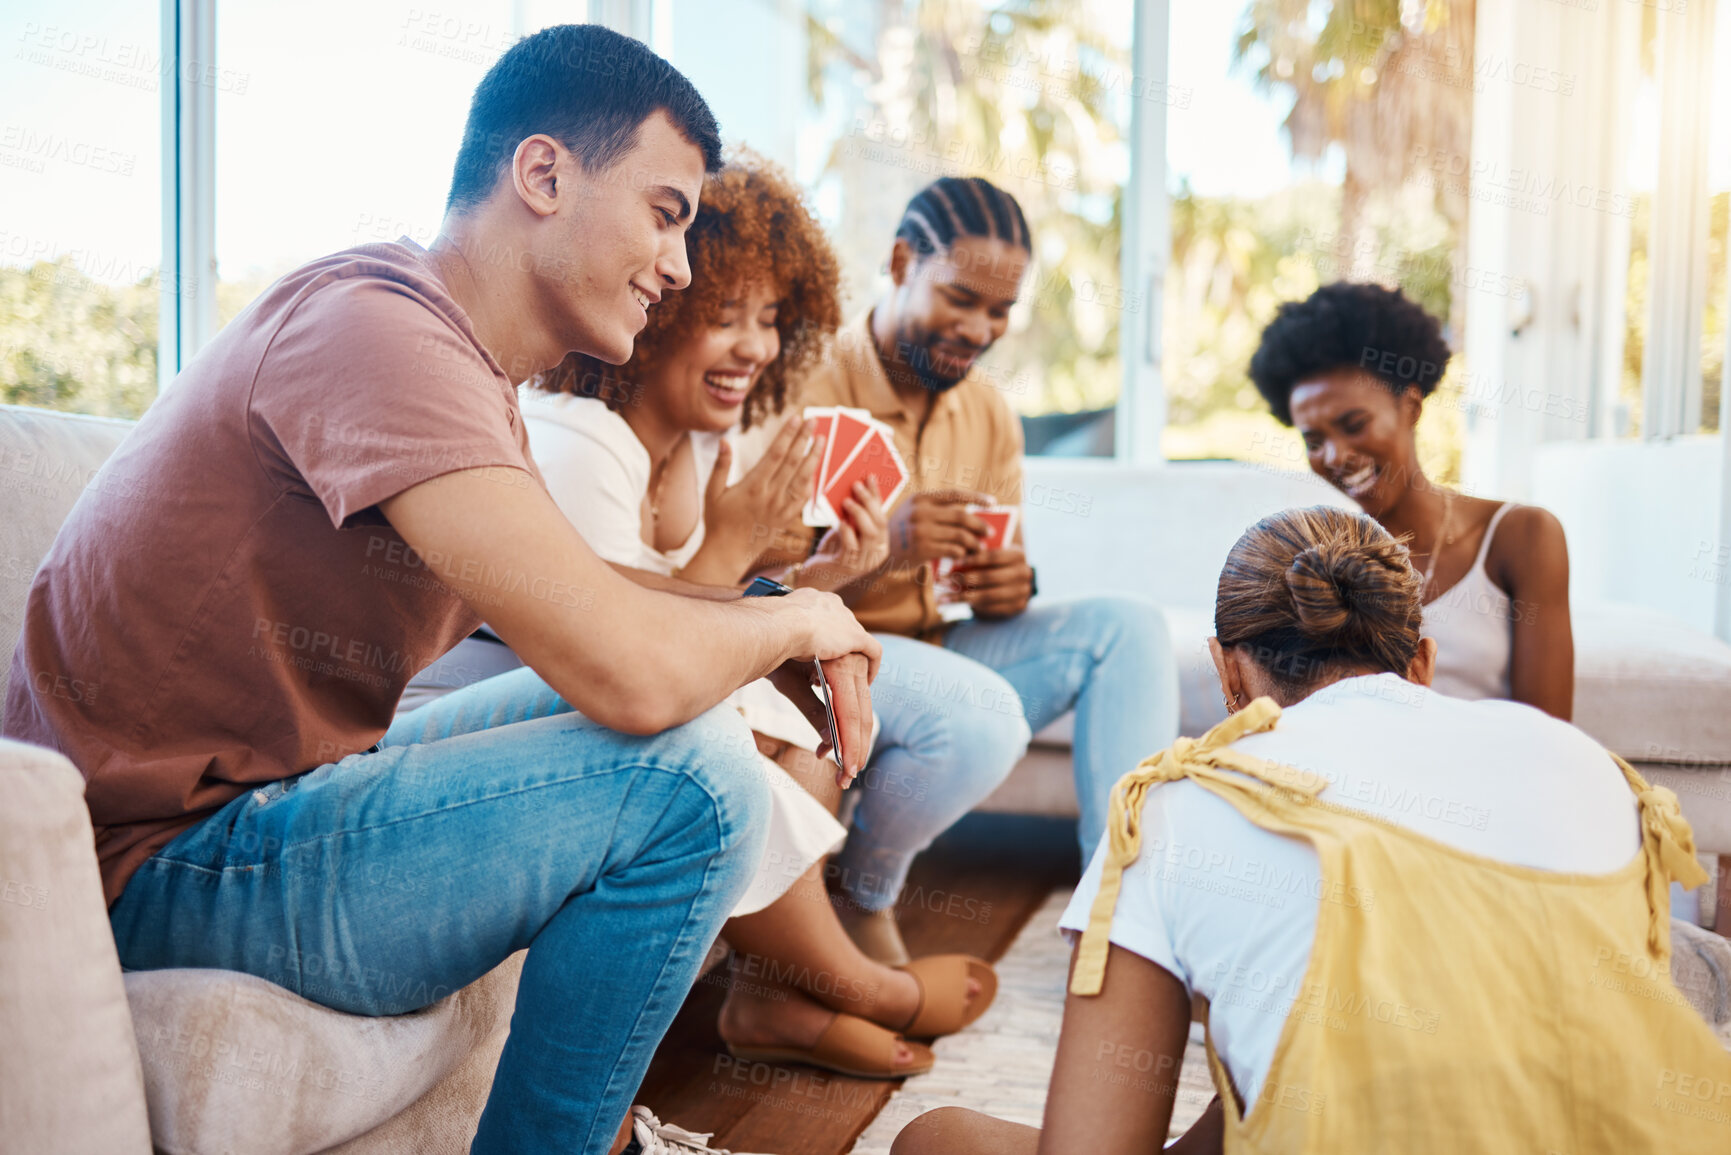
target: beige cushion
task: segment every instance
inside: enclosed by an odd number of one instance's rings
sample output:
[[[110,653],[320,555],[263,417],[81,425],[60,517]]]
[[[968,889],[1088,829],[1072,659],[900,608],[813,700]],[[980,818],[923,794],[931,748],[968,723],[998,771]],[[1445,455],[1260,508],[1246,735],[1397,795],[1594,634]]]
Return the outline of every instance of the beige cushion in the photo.
[[[1575,720],[1580,727],[1610,749],[1633,761],[1702,768],[1731,765],[1731,645],[1658,611],[1627,605],[1603,603],[1573,607],[1576,665]]]
[[[100,885],[81,776],[65,758],[48,751],[0,738],[0,1124],[0,1150],[61,1155],[143,1155],[151,1150],[144,1091],[133,1027]]]
[[[1671,974],[1674,983],[1706,1021],[1717,1030],[1731,1030],[1731,941],[1712,931],[1703,929],[1674,918],[1671,922],[1672,950]]]
[[[1691,825],[1697,851],[1702,854],[1731,854],[1731,767],[1688,767],[1635,763],[1636,768],[1650,784],[1671,789],[1677,796],[1682,813]]]
[[[421,1011],[401,1016],[373,1018],[349,1015],[317,1005],[260,978],[231,972],[187,969],[129,973],[124,977],[141,1055],[154,1140],[169,1155],[243,1152],[247,1155],[311,1155],[365,1134],[416,1103],[464,1064],[465,1059],[508,1027],[523,956],[520,951],[479,981]],[[464,1120],[463,1142],[471,1133],[490,1084],[491,1066],[486,1081],[472,1100],[447,1087],[444,1097]]]
[[[492,1083],[496,1067],[509,1032],[504,1026],[471,1052],[455,1070],[403,1111],[364,1135],[329,1149],[324,1155],[467,1155]]]
[[[81,492],[132,426],[132,422],[0,405],[0,506],[6,513],[0,520],[0,701],[4,701],[11,659],[22,624],[24,604],[34,572]]]

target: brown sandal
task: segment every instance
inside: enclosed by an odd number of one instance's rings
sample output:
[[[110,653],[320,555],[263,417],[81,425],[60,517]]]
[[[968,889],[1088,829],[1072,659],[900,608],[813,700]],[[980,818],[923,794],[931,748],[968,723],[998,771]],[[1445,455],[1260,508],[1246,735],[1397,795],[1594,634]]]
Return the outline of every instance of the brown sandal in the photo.
[[[729,1054],[738,1060],[777,1063],[802,1063],[860,1078],[898,1079],[931,1071],[936,1058],[928,1047],[904,1039],[896,1033],[857,1016],[838,1012],[812,1048],[778,1047],[738,1047],[726,1043]],[[905,1044],[913,1054],[913,1063],[898,1067],[895,1063],[895,1047],[898,1042]]]
[[[987,1010],[995,998],[998,985],[996,973],[984,960],[965,954],[943,954],[923,957],[897,968],[913,976],[920,989],[920,1002],[915,1014],[902,1031],[911,1038],[931,1038],[955,1033],[974,1022]],[[966,987],[968,978],[977,979],[980,989],[972,1003],[968,1002]]]

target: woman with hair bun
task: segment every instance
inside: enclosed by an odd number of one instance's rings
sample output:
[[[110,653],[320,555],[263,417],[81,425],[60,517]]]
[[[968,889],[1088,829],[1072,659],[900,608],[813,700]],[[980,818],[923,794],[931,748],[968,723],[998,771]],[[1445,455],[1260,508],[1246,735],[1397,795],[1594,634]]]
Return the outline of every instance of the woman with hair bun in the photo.
[[[1509,698],[1533,705],[1565,721],[1572,717],[1574,655],[1568,595],[1568,552],[1561,524],[1544,509],[1465,495],[1428,480],[1418,461],[1415,432],[1425,399],[1437,388],[1451,355],[1436,320],[1397,289],[1343,282],[1323,286],[1302,302],[1286,302],[1264,331],[1248,373],[1278,420],[1300,431],[1311,470],[1351,497],[1394,536],[1410,543],[1423,582],[1424,634],[1439,641],[1435,689],[1462,698]]]
[[[1147,1153],[1165,1144],[1195,1000],[1202,1005],[1217,1097],[1170,1151],[1424,1155],[1731,1151],[1731,1111],[1702,1109],[1701,1089],[1731,1088],[1731,1057],[1669,980],[1669,881],[1698,884],[1702,874],[1676,800],[1571,726],[1523,704],[1455,699],[1429,690],[1437,644],[1421,635],[1420,581],[1405,548],[1368,516],[1316,507],[1278,513],[1249,528],[1230,553],[1219,580],[1212,651],[1231,715],[1212,731],[1146,759],[1114,788],[1108,832],[1060,924],[1079,938],[1043,1131],[951,1108],[920,1117],[897,1138],[894,1155],[1039,1152]]]

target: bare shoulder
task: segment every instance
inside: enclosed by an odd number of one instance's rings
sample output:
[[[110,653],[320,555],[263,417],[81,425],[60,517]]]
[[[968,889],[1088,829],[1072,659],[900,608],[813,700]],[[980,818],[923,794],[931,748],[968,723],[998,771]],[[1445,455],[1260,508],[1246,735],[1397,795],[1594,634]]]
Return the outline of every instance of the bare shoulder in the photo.
[[[1476,539],[1479,533],[1488,527],[1490,521],[1504,502],[1468,495],[1457,492],[1452,497],[1453,512],[1451,516],[1457,529],[1465,531]]]
[[[1546,582],[1561,574],[1566,582],[1568,559],[1566,537],[1560,521],[1548,510],[1534,505],[1513,505],[1504,517],[1486,558],[1486,568],[1498,584],[1512,592],[1536,582]]]

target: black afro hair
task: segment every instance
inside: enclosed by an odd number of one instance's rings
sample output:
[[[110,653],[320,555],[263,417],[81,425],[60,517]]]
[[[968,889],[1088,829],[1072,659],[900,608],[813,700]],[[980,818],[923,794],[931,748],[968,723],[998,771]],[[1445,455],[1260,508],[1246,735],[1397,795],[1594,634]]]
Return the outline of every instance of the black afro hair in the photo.
[[[1429,397],[1439,383],[1451,354],[1437,321],[1400,291],[1371,284],[1340,282],[1322,286],[1303,302],[1285,302],[1263,332],[1258,349],[1249,362],[1249,376],[1277,419],[1291,426],[1290,392],[1298,383],[1340,369],[1359,369],[1379,379],[1397,394],[1410,387]]]

